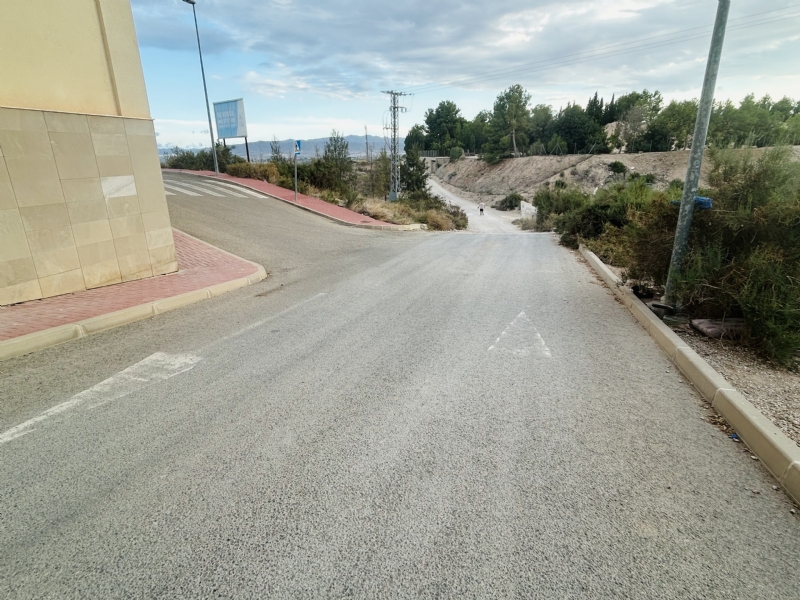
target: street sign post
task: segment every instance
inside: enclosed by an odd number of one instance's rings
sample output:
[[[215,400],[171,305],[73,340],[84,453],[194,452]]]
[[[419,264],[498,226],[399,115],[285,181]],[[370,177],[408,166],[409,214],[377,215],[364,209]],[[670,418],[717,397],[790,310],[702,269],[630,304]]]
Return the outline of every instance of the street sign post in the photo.
[[[214,110],[218,137],[224,141],[230,138],[244,138],[245,142],[247,159],[250,163],[250,158],[249,147],[247,139],[247,128],[243,98],[226,101],[214,102]]]
[[[295,198],[295,202],[297,202],[297,197],[298,193],[297,190],[298,186],[297,177],[297,158],[301,152],[301,141],[296,139],[294,150],[294,170]]]

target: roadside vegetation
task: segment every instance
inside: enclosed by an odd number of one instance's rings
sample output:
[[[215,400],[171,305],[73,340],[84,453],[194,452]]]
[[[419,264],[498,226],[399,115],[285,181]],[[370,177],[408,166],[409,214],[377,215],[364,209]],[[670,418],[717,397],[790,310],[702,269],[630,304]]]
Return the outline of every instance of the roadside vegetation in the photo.
[[[747,342],[778,364],[796,368],[800,342],[800,164],[791,161],[789,148],[777,147],[755,157],[749,152],[713,151],[709,189],[699,191],[698,195],[713,198],[713,208],[694,212],[689,244],[681,275],[676,282],[683,309],[694,318],[743,318],[748,330]],[[582,242],[608,264],[623,268],[623,278],[658,297],[666,283],[683,183],[675,180],[665,191],[654,190],[643,177],[628,178],[590,196],[572,187],[560,188],[546,186],[537,191],[532,201],[537,209],[537,230],[558,232],[564,245],[575,248]]]
[[[369,153],[366,160],[354,161],[350,156],[348,143],[340,132],[333,131],[326,143],[323,152],[308,160],[297,163],[298,191],[350,209],[383,221],[398,224],[421,223],[434,230],[466,229],[467,217],[461,209],[451,205],[428,191],[426,166],[419,153],[411,152],[403,158],[400,167],[400,182],[402,191],[397,201],[388,202],[391,173],[390,159],[385,150]],[[218,156],[225,158],[220,161],[220,170],[233,176],[263,180],[287,189],[294,189],[294,160],[282,154],[279,142],[275,139],[271,144],[271,155],[268,161],[249,163],[231,153],[231,147],[218,147]],[[197,170],[213,170],[212,155],[204,150],[196,153],[176,149],[163,163],[164,168],[179,168]]]
[[[445,101],[425,113],[424,123],[412,126],[405,140],[406,151],[412,148],[444,157],[461,156],[460,151],[480,155],[483,160],[493,163],[505,158],[536,155],[599,154],[613,152],[663,152],[690,148],[697,111],[697,100],[673,101],[666,105],[659,91],[631,92],[607,101],[596,93],[585,106],[570,104],[556,111],[549,105],[530,106],[531,96],[521,85],[513,85],[499,95],[492,109],[482,111],[470,120],[463,117],[459,108],[451,101]],[[785,97],[777,101],[766,95],[758,100],[751,94],[736,105],[729,100],[714,103],[708,138],[709,146],[720,148],[761,147],[800,143],[800,101]]]
[[[207,149],[202,149],[196,152],[189,150],[184,150],[176,147],[171,150],[170,153],[162,158],[162,168],[204,171],[214,171],[213,154]],[[247,163],[244,159],[232,153],[236,146],[225,146],[221,144],[217,144],[216,149],[218,164],[221,173],[227,172],[228,167],[233,165]]]

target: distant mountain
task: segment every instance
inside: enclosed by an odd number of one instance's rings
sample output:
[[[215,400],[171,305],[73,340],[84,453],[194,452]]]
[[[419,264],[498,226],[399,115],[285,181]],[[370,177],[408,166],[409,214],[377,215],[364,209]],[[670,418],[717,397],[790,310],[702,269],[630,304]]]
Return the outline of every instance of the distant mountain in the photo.
[[[301,140],[302,153],[301,157],[306,159],[314,157],[317,150],[321,156],[328,138]],[[268,160],[271,155],[271,141],[249,141],[251,160]],[[366,140],[364,136],[350,135],[344,138],[348,143],[351,157],[362,158],[366,155]],[[370,151],[377,153],[386,146],[388,152],[388,147],[384,138],[370,135],[369,137]],[[281,150],[284,155],[291,156],[294,148],[294,140],[280,140]],[[239,140],[228,145],[234,146],[234,154],[245,157],[246,153],[244,140]],[[161,155],[168,154],[171,149],[162,147],[158,149]],[[403,151],[405,138],[400,138],[399,143],[401,154]]]

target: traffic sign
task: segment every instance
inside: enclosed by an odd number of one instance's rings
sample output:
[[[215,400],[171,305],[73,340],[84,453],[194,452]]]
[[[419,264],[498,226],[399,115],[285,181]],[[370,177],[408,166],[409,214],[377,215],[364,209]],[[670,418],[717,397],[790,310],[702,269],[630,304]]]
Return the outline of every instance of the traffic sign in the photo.
[[[301,154],[301,141],[296,139],[295,143],[295,147],[294,152],[295,156],[297,156]]]

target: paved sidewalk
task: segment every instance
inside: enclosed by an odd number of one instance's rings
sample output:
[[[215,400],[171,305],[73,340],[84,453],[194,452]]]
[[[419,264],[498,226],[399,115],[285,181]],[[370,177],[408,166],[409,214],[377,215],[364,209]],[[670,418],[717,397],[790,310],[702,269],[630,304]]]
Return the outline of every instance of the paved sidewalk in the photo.
[[[165,172],[184,173],[209,177],[216,179],[225,180],[259,191],[289,203],[294,204],[315,213],[352,226],[381,229],[416,229],[420,226],[414,227],[387,223],[330,203],[315,197],[299,194],[295,203],[293,190],[289,190],[267,182],[255,179],[235,177],[222,173],[217,177],[213,171],[199,171],[164,169]]]
[[[179,271],[176,273],[119,284],[0,308],[0,342],[29,334],[161,300],[250,276],[258,272],[258,265],[232,255],[183,233],[173,229]]]

